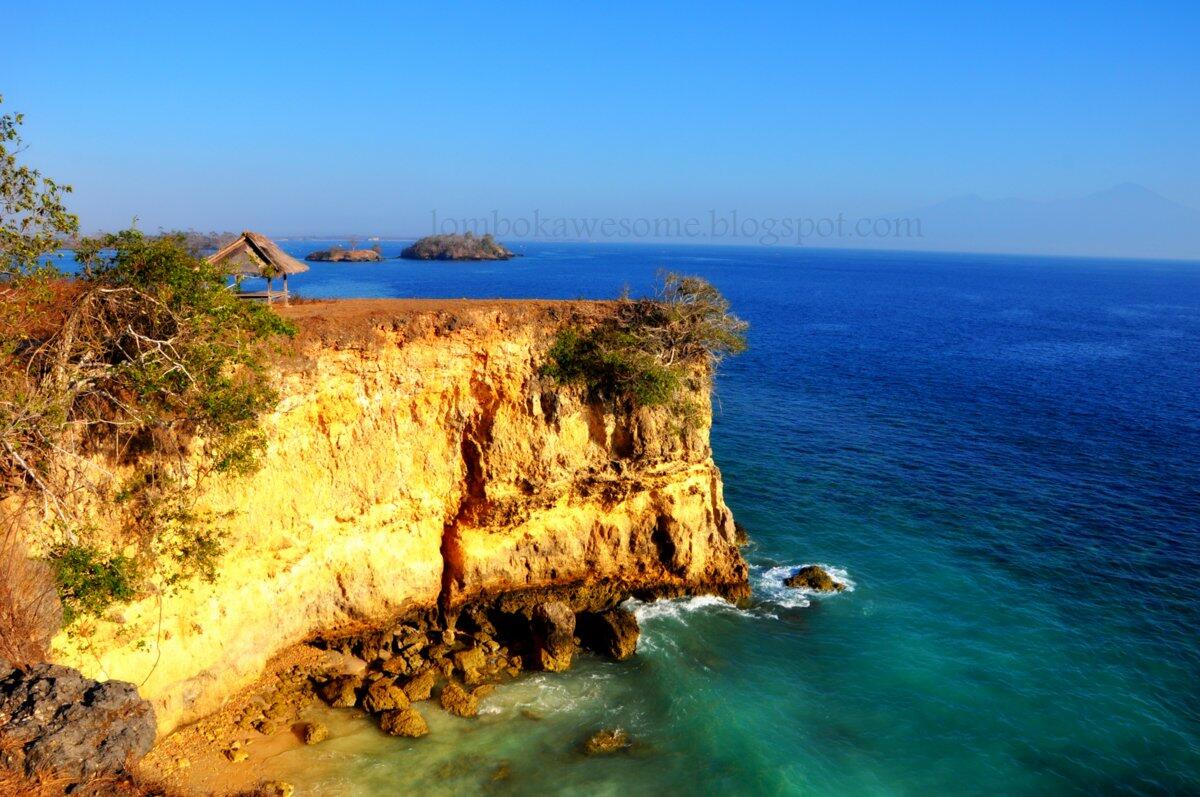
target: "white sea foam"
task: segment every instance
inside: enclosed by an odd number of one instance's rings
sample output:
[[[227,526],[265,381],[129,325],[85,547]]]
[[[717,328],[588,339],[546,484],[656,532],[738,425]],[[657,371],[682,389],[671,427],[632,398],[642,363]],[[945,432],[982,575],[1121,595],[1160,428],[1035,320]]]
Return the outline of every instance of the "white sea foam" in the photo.
[[[784,580],[809,563],[777,566],[751,566],[751,583],[753,603],[749,608],[742,608],[719,597],[708,595],[645,602],[635,599],[629,600],[623,605],[635,614],[640,624],[668,621],[686,625],[688,616],[699,612],[730,613],[745,617],[776,620],[779,616],[771,610],[810,607],[812,598],[827,599],[841,593],[822,593],[806,588],[785,587]],[[855,584],[845,569],[822,563],[818,563],[837,582],[845,586],[845,592],[854,592]],[[639,643],[649,649],[657,649],[658,645],[654,639],[643,635]]]
[[[802,608],[811,605],[811,598],[815,596],[824,599],[840,593],[823,593],[807,588],[799,588],[789,587],[784,584],[784,580],[803,567],[813,564],[817,564],[828,572],[833,580],[845,586],[845,592],[853,592],[856,584],[849,576],[845,569],[822,563],[804,563],[795,565],[785,565],[766,568],[762,567],[752,567],[752,592],[757,599],[785,608]]]
[[[704,595],[685,598],[659,600],[647,603],[632,598],[625,606],[634,613],[640,623],[661,618],[666,618],[684,622],[685,615],[699,611],[718,609],[738,610],[734,605],[717,596]]]

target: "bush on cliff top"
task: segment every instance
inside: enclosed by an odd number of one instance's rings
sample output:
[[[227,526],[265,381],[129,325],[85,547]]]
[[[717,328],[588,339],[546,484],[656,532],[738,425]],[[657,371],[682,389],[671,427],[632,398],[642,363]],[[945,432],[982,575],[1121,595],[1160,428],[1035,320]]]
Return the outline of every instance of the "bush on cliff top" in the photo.
[[[631,402],[635,406],[672,406],[685,419],[691,415],[691,405],[684,393],[693,377],[709,378],[722,358],[745,350],[747,324],[731,312],[729,302],[705,279],[666,273],[655,298],[634,299],[622,295],[611,316],[588,328],[569,326],[561,329],[550,347],[542,374],[560,385],[584,385],[591,400]]]

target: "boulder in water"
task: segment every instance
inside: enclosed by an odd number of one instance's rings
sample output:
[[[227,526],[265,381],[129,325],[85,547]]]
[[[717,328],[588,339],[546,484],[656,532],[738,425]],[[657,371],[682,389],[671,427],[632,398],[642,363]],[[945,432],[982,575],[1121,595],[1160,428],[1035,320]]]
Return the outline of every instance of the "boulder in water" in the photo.
[[[575,627],[575,614],[568,605],[560,601],[537,604],[533,611],[531,623],[535,653],[534,662],[538,668],[547,671],[564,671],[570,668],[576,645],[574,637]]]
[[[585,648],[619,661],[626,660],[634,655],[640,631],[636,616],[631,612],[619,606],[600,613],[581,612],[577,617],[579,634]]]
[[[451,681],[442,688],[439,699],[441,707],[449,713],[463,718],[475,717],[478,713],[478,698],[456,683]]]
[[[822,567],[818,565],[808,565],[801,568],[796,572],[784,580],[785,586],[796,588],[805,588],[820,592],[842,592],[846,585],[833,579],[831,575]]]
[[[428,724],[422,715],[413,708],[409,707],[395,710],[385,711],[380,717],[380,728],[388,735],[415,738],[426,735],[429,731]]]
[[[440,673],[436,669],[428,668],[410,678],[402,687],[409,700],[413,702],[429,699],[433,689],[438,682]]]
[[[328,738],[329,732],[327,727],[322,723],[313,721],[300,723],[295,729],[302,741],[307,745],[311,745],[316,744]]]

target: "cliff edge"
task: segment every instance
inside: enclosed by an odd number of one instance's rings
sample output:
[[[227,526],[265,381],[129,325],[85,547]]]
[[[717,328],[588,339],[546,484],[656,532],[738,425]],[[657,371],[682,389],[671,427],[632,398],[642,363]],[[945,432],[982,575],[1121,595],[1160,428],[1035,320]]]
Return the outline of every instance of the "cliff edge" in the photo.
[[[262,423],[268,440],[261,470],[251,476],[212,478],[196,507],[219,519],[228,545],[214,581],[165,589],[55,639],[55,659],[96,678],[130,680],[154,706],[160,735],[217,710],[230,695],[257,677],[270,655],[317,635],[375,627],[414,612],[438,611],[450,620],[465,604],[547,591],[584,605],[598,594],[654,596],[705,592],[737,597],[747,594],[746,572],[709,444],[711,408],[707,389],[698,390],[699,418],[684,430],[664,408],[621,409],[588,400],[581,390],[549,385],[539,373],[555,331],[565,322],[604,316],[610,305],[584,302],[358,300],[301,304],[281,310],[299,325],[300,334],[278,361],[279,405]]]

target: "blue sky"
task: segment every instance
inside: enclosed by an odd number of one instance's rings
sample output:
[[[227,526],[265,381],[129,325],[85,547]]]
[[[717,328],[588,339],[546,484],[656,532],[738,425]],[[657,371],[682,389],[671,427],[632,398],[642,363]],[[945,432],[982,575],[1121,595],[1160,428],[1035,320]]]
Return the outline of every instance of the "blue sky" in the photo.
[[[1049,199],[1087,194],[1130,180],[1192,207],[1200,207],[1200,20],[1196,3],[1043,3],[769,3],[698,6],[682,3],[369,5],[357,3],[111,4],[18,3],[6,9],[0,76],[5,110],[27,113],[28,161],[77,187],[74,204],[87,228],[117,226],[138,215],[144,227],[257,228],[274,234],[346,231],[391,234],[426,232],[433,208],[444,214],[547,212],[566,215],[702,214],[711,208],[736,208],[745,213],[871,213],[913,209],[961,194]]]

